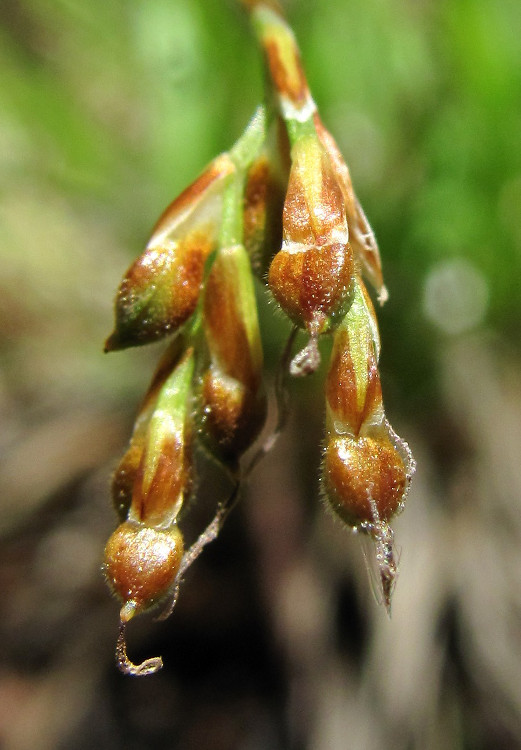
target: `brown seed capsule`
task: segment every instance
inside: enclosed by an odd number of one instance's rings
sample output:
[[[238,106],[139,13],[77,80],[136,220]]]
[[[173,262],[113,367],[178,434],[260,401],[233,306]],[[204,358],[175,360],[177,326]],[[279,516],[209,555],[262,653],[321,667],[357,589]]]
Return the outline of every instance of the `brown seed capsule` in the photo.
[[[311,336],[317,336],[330,330],[346,312],[346,308],[349,304],[353,269],[350,252],[346,251],[346,244],[335,243],[318,247],[310,247],[304,252],[293,252],[283,249],[275,257],[270,267],[269,276],[270,289],[289,317],[298,325],[307,329]]]
[[[302,136],[294,145],[292,151],[292,164],[283,215],[283,246],[271,263],[268,279],[270,289],[282,308],[296,324],[306,329],[313,338],[333,328],[345,313],[349,306],[353,283],[354,264],[352,251],[348,239],[348,232],[342,194],[335,177],[327,154],[315,135]]]
[[[329,504],[345,523],[354,527],[364,524],[377,524],[387,521],[401,509],[408,484],[407,470],[399,452],[389,440],[364,437],[356,439],[349,437],[336,437],[328,442],[323,459],[322,478],[325,496]]]
[[[127,521],[120,525],[109,539],[105,548],[104,572],[110,586],[123,604],[121,615],[122,621],[128,621],[132,616],[150,608],[163,600],[170,594],[178,572],[183,554],[183,540],[181,532],[176,525],[164,530],[150,527],[131,521]]]
[[[133,490],[137,473],[141,460],[144,444],[144,437],[140,440],[133,440],[128,449],[122,458],[113,476],[111,488],[111,493],[114,507],[121,521],[127,518],[132,499]]]
[[[200,292],[205,262],[213,246],[211,230],[193,232],[171,247],[155,247],[150,249],[129,268],[119,289],[116,300],[116,329],[106,342],[105,351],[111,351],[146,344],[173,333],[192,315],[196,307]]]

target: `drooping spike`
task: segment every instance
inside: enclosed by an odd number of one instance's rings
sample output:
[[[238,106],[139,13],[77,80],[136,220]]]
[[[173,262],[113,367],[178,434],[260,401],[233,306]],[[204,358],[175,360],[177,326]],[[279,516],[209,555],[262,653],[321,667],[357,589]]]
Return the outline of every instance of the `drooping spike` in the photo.
[[[177,517],[191,489],[191,440],[192,382],[194,371],[194,351],[192,347],[184,349],[179,344],[179,348],[172,346],[159,367],[141,410],[131,446],[123,461],[124,470],[128,470],[122,492],[120,472],[116,485],[123,494],[127,516],[110,537],[105,548],[104,571],[108,583],[122,604],[120,615],[121,625],[117,653],[118,664],[123,671],[133,674],[147,674],[158,669],[161,663],[156,659],[136,667],[127,658],[124,637],[124,624],[135,616],[155,607],[172,596],[177,584],[177,579],[184,553],[183,536],[177,525]],[[129,505],[130,483],[132,493]],[[139,452],[139,462],[135,457]],[[132,461],[127,456],[131,453]]]
[[[403,509],[415,463],[409,448],[394,432],[385,417],[378,366],[380,344],[374,309],[360,277],[357,277],[353,304],[335,333],[330,365],[326,382],[326,443],[322,463],[322,487],[327,504],[343,522],[370,538],[373,544],[373,558],[377,567],[382,601],[390,613],[391,597],[397,574],[397,563],[390,520]]]

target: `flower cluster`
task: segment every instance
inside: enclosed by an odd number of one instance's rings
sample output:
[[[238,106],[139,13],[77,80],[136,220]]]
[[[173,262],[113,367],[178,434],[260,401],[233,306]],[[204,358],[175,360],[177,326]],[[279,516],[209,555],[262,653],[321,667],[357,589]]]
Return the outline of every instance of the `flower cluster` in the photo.
[[[326,437],[321,470],[324,501],[343,522],[373,541],[383,602],[389,610],[397,570],[390,520],[403,506],[415,462],[408,447],[394,432],[385,418],[378,367],[380,346],[376,315],[362,278],[374,285],[381,304],[387,298],[376,240],[353,190],[349,172],[333,138],[321,122],[307,85],[294,36],[274,3],[251,1],[246,4],[265,57],[269,84],[267,104],[259,107],[245,132],[229,152],[218,157],[163,213],[145,250],[126,272],[116,297],[115,329],[106,343],[106,351],[141,345],[168,337],[172,338],[140,409],[128,449],[114,475],[112,494],[121,522],[106,544],[104,569],[107,580],[122,603],[117,654],[119,667],[129,674],[149,674],[162,666],[159,657],[134,666],[126,655],[124,628],[133,616],[162,604],[168,614],[175,602],[181,577],[209,541],[214,539],[237,496],[242,469],[241,457],[258,439],[265,423],[267,407],[263,378],[263,356],[252,275],[259,275],[286,316],[309,336],[306,346],[291,359],[288,372],[296,377],[314,372],[320,364],[319,336],[333,335],[333,345],[326,382]],[[186,551],[178,522],[193,490],[193,454],[196,441],[227,470],[236,487],[227,501],[218,506],[213,522]]]

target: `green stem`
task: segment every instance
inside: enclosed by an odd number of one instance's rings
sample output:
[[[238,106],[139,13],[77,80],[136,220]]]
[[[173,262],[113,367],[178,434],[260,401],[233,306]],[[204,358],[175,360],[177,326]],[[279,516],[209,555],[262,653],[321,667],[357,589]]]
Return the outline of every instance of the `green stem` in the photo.
[[[266,111],[264,106],[259,106],[243,134],[231,149],[229,154],[236,167],[236,171],[224,193],[221,229],[219,239],[219,247],[230,247],[237,244],[241,244],[243,240],[243,200],[244,184],[247,171],[257,156],[264,142],[266,135]]]
[[[239,171],[245,172],[255,159],[266,137],[267,118],[266,109],[263,105],[259,105],[246,129],[242,135],[229,152],[231,158]]]
[[[264,143],[266,137],[267,123],[266,107],[261,105],[257,109],[245,131],[231,149],[229,155],[236,168],[236,172],[229,177],[229,181],[224,190],[221,227],[219,234],[218,248],[229,247],[243,244],[243,201],[244,185],[248,169],[257,157]],[[201,333],[202,327],[202,303],[203,295],[201,295],[198,305],[192,317],[186,333],[189,338],[195,341]],[[211,253],[206,262],[203,280],[203,288],[218,252],[217,248]]]

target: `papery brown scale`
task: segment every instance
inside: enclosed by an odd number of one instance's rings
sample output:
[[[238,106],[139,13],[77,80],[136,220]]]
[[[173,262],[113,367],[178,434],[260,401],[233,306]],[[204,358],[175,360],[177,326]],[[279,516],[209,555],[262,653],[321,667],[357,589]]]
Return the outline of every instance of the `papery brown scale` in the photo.
[[[268,66],[273,84],[278,94],[288,99],[295,107],[299,108],[306,104],[309,98],[309,90],[296,44],[291,45],[291,59],[284,60],[284,51],[279,40],[274,36],[265,40],[264,45]],[[283,42],[287,44],[287,39]]]
[[[349,216],[353,217],[356,209],[354,192],[350,175],[347,165],[342,155],[334,138],[324,125],[317,111],[313,118],[316,132],[328,155],[339,186],[342,191],[346,212]]]
[[[326,129],[317,112],[314,116],[315,128],[318,136],[329,156],[334,173],[343,195],[351,243],[355,256],[363,267],[364,273],[379,293],[381,303],[386,300],[387,294],[384,284],[380,255],[372,230],[354,191],[348,167],[331,133]]]
[[[270,173],[269,163],[266,157],[262,156],[254,162],[247,174],[244,196],[243,228],[244,236],[244,245],[250,254],[255,251],[260,241],[259,237],[263,232],[266,220],[266,207],[269,193]]]
[[[328,442],[324,455],[322,473],[323,484],[327,500],[336,513],[349,525],[356,526],[362,523],[375,523],[387,521],[400,510],[408,483],[406,470],[402,458],[390,440],[367,438],[336,437]]]
[[[312,227],[310,220],[308,205],[300,181],[293,174],[289,183],[283,210],[283,236],[286,241],[291,241],[301,243],[305,245],[316,243],[316,235]]]
[[[266,156],[261,156],[252,166],[248,172],[246,182],[244,202],[243,225],[243,243],[257,272],[264,273],[264,269],[269,263],[276,249],[280,247],[282,240],[282,213],[284,201],[284,196],[282,188]]]
[[[304,245],[322,245],[330,241],[332,229],[346,230],[346,225],[342,194],[333,174],[325,154],[321,154],[321,173],[320,178],[321,186],[320,195],[317,200],[311,195],[312,191],[308,182],[318,180],[317,176],[309,175],[305,166],[305,154],[296,160],[291,170],[283,213],[283,235],[285,241],[300,243]]]
[[[136,477],[129,518],[151,526],[170,525],[172,518],[172,511],[178,501],[189,495],[192,481],[191,469],[192,465],[191,451],[189,447],[191,442],[186,435],[182,439],[173,437],[165,438],[160,446],[154,446],[154,450],[159,450],[152,477],[148,477],[150,458],[144,451]]]
[[[205,436],[223,459],[228,460],[239,456],[251,446],[261,431],[265,421],[267,406],[264,392],[253,392],[237,381],[220,375],[212,367],[206,374],[203,380],[202,396],[204,411],[203,425]]]
[[[326,381],[326,398],[334,420],[341,424],[343,430],[349,430],[355,437],[359,435],[362,425],[370,420],[371,415],[382,405],[382,392],[375,352],[370,353],[367,363],[367,380],[362,384],[364,401],[360,404],[359,390],[356,371],[350,351],[348,330],[341,330],[336,333],[331,362]]]
[[[172,292],[172,300],[177,303],[178,307],[177,315],[178,319],[177,326],[186,321],[194,311],[198,301],[203,277],[205,262],[214,245],[209,232],[195,231],[187,236],[185,240],[180,242],[178,248],[179,260],[176,278],[176,288]]]
[[[171,226],[175,226],[184,213],[192,208],[199,200],[211,187],[215,182],[233,173],[235,168],[231,159],[227,154],[222,154],[213,160],[209,166],[197,177],[195,181],[176,197],[163,212],[153,228],[152,237],[162,232],[167,232]]]
[[[112,478],[111,493],[114,506],[121,520],[126,519],[131,504],[133,491],[144,450],[147,427],[153,412],[159,391],[179,360],[184,351],[184,340],[179,336],[171,343],[158,364],[150,385],[139,409],[129,447],[120,462]]]
[[[214,263],[206,283],[204,302],[204,315],[207,338],[212,356],[222,371],[227,375],[237,380],[254,392],[260,383],[260,374],[253,365],[247,334],[237,306],[234,292],[235,280],[226,263],[224,263],[219,256]]]
[[[120,519],[124,520],[127,516],[131,504],[134,486],[143,451],[144,439],[142,440],[133,442],[121,460],[113,476],[111,487],[111,493],[114,507]]]

